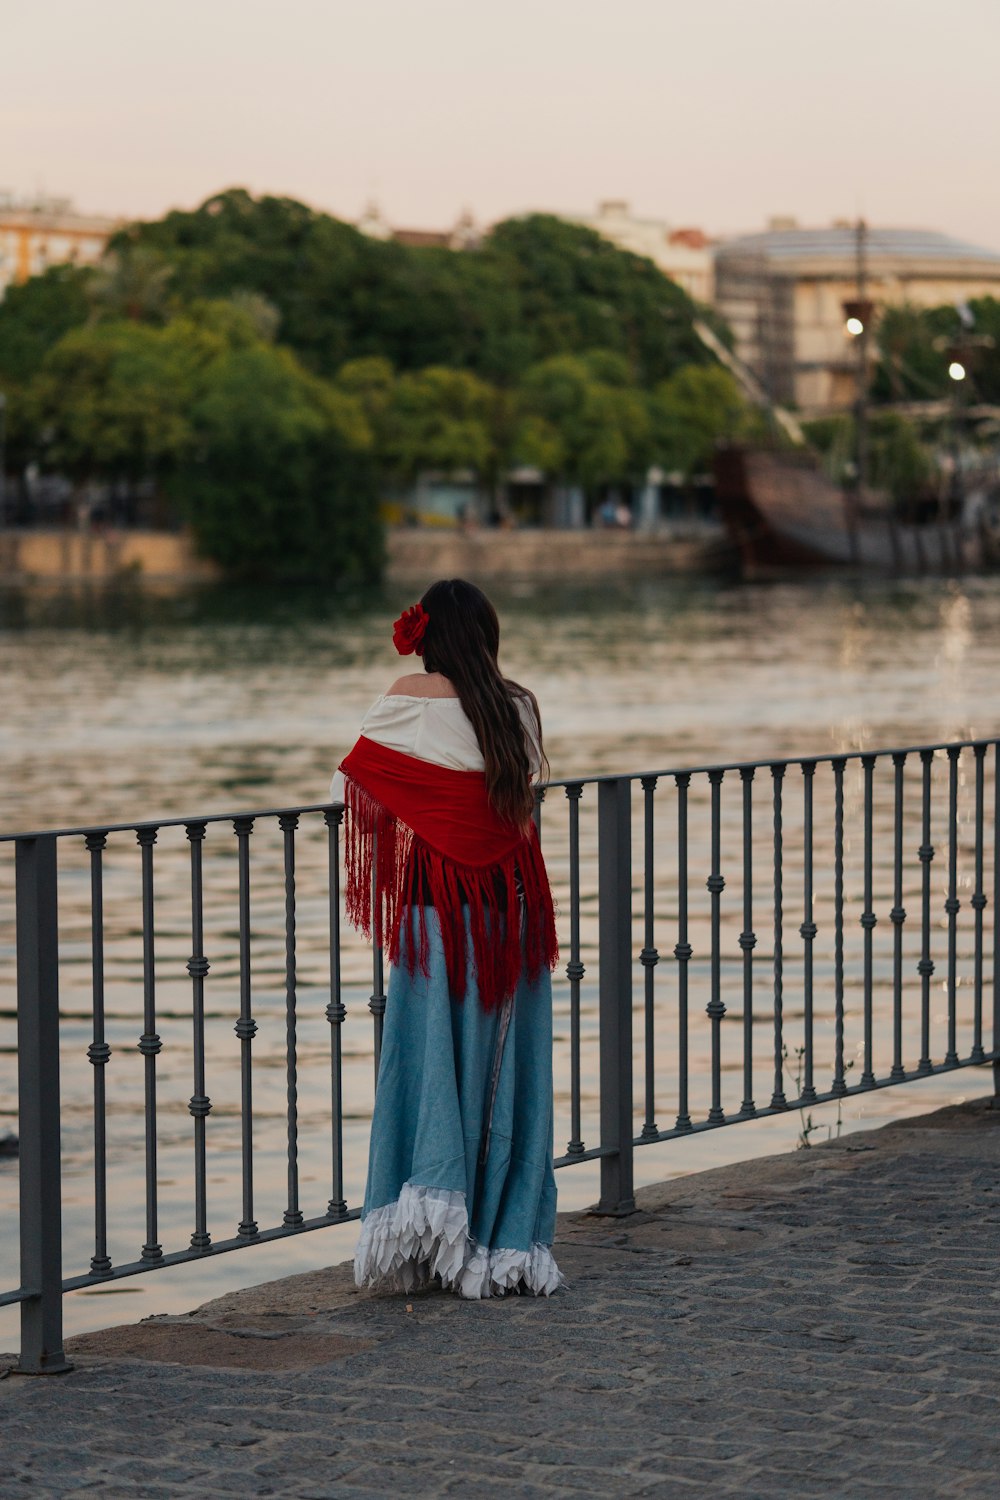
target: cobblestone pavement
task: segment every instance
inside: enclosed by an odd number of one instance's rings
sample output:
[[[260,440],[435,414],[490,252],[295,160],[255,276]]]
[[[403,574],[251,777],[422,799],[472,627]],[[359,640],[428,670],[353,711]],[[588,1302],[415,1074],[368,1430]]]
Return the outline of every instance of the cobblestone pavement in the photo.
[[[0,1496],[201,1497],[227,1496],[368,1497],[374,1496],[680,1497],[994,1497],[1000,1494],[998,1383],[1000,1332],[1000,1112],[981,1100],[806,1151],[711,1171],[643,1191],[640,1212],[625,1221],[570,1214],[560,1219],[558,1256],[572,1289],[548,1301],[520,1298],[471,1305],[437,1292],[406,1298],[356,1293],[344,1266],[225,1296],[186,1318],[157,1319],[72,1340],[73,1375],[0,1381]]]

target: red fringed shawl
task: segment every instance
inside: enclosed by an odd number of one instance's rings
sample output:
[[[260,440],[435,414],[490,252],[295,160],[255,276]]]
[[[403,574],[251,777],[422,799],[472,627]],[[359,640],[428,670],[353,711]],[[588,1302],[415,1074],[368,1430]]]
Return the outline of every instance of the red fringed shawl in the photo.
[[[515,990],[524,969],[530,982],[556,963],[557,949],[553,902],[535,828],[525,832],[498,817],[489,804],[484,773],[447,768],[386,747],[362,736],[341,765],[346,787],[346,904],[349,921],[385,947],[390,963],[405,962],[411,975],[418,964],[425,974],[430,957],[424,904],[433,904],[440,920],[450,993],[461,999],[465,996],[467,967],[466,908],[480,1000],[485,1010],[494,1010]],[[418,910],[417,933],[410,932],[413,908]]]

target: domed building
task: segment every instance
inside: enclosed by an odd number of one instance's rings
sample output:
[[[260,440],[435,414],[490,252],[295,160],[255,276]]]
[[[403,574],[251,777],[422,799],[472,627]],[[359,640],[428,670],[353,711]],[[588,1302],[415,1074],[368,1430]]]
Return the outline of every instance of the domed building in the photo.
[[[794,405],[808,415],[848,408],[856,394],[857,352],[846,329],[844,303],[858,298],[859,269],[864,279],[864,297],[874,303],[876,319],[879,306],[908,304],[919,307],[959,304],[984,295],[1000,298],[1000,252],[971,245],[939,232],[913,229],[865,228],[841,221],[828,228],[801,228],[792,220],[773,220],[768,230],[727,241],[718,247],[715,258],[715,302],[735,334],[737,354],[763,383],[774,401]]]

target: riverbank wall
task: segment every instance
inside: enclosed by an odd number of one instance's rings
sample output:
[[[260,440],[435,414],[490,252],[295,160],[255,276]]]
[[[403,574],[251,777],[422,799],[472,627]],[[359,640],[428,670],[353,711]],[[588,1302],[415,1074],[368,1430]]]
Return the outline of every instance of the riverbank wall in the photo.
[[[401,528],[387,534],[387,577],[389,581],[411,582],[436,577],[463,577],[483,581],[623,578],[634,579],[718,571],[731,561],[729,548],[721,533],[713,529],[687,534],[664,534],[609,530],[559,530],[544,528],[509,531],[500,529],[444,530],[429,528]]]
[[[462,576],[485,581],[661,577],[723,570],[731,561],[728,546],[714,529],[692,534],[651,534],[623,531],[511,530],[458,530],[402,527],[388,531],[386,541],[386,581],[391,584],[424,581],[435,576]],[[219,580],[217,566],[197,556],[190,536],[186,532],[39,530],[0,530],[0,585],[107,583],[118,581],[200,583]]]
[[[217,567],[196,555],[190,536],[183,532],[7,529],[0,532],[0,585],[21,586],[37,583],[104,583],[129,580],[170,581],[198,583],[214,581],[220,577]]]

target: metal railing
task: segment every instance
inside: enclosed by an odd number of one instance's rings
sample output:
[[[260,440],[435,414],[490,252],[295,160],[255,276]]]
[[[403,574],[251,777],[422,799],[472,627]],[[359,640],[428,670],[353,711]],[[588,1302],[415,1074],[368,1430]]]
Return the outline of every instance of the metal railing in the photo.
[[[632,1211],[634,1149],[977,1064],[1000,1064],[1000,980],[994,958],[1000,943],[1000,740],[565,780],[540,789],[537,815],[561,913],[563,960],[557,1014],[566,1024],[566,1075],[557,1080],[557,1104],[568,1117],[569,1141],[556,1166],[599,1160],[601,1213]],[[21,1284],[0,1299],[21,1306],[23,1372],[46,1373],[68,1368],[62,1337],[62,1293],[355,1219],[345,1197],[342,940],[340,880],[340,806],[318,806],[13,835],[15,871]],[[136,903],[142,998],[145,1238],[135,1257],[113,1264],[108,1243],[108,1209],[105,860],[107,852],[127,845],[138,862],[135,886],[116,898]],[[158,983],[163,974],[155,881],[160,835],[168,830],[185,837],[191,1088],[194,1224],[187,1247],[164,1248],[158,1225]],[[88,1268],[63,1275],[58,874],[71,849],[89,866],[89,959],[87,1059],[92,1068],[93,1245]],[[275,836],[282,899],[268,908],[283,992],[285,1205],[279,1221],[260,1228],[255,1209],[254,997],[251,946],[268,920],[251,911],[251,846],[267,829]],[[300,1196],[299,1045],[300,989],[297,837],[311,831],[308,901],[312,947],[323,947],[323,1013],[329,1028],[328,1201],[308,1218]],[[238,1058],[242,1213],[235,1233],[216,1240],[209,1224],[206,1023],[207,947],[214,967],[228,964]],[[235,922],[206,938],[205,842],[230,864]],[[372,1048],[377,1073],[386,1000],[382,953],[370,953]],[[987,868],[991,870],[992,925],[985,928]],[[946,869],[935,876],[936,838],[946,847]],[[876,937],[880,915],[888,915],[891,937]],[[585,1142],[585,1117],[594,1116],[595,1144]],[[634,1079],[640,1080],[641,1126],[634,1111]],[[584,982],[596,965],[596,997]],[[856,1027],[857,1057],[847,1056]],[[941,957],[945,978],[932,982]]]

